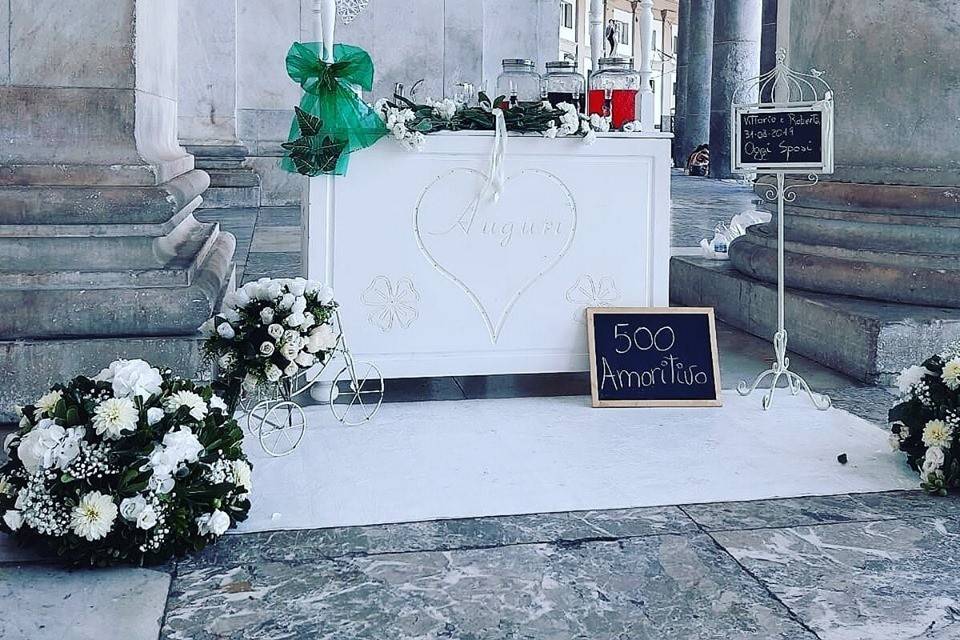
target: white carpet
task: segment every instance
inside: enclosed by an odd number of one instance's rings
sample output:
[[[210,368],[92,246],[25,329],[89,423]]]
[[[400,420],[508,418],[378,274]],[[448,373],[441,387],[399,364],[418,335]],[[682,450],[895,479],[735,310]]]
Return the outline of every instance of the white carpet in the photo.
[[[538,398],[386,404],[373,422],[357,428],[337,425],[327,407],[312,407],[307,411],[309,426],[301,446],[291,455],[280,459],[266,457],[256,440],[248,437],[246,448],[255,464],[252,513],[240,532],[391,523],[432,519],[713,502],[916,488],[919,482],[898,454],[891,453],[884,430],[842,410],[815,411],[806,398],[779,393],[770,412],[762,411],[759,396],[744,398],[726,392],[722,409],[592,409],[587,398]],[[847,453],[849,464],[837,463],[839,453]]]

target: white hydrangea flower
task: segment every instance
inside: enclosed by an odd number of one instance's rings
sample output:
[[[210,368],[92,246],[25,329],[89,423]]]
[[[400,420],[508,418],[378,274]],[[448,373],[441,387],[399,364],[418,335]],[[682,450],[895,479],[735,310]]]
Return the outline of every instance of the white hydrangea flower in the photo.
[[[66,434],[66,430],[52,419],[42,419],[39,424],[22,437],[17,449],[17,456],[29,473],[34,474],[41,468],[46,469],[54,465],[54,451]]]
[[[189,427],[181,427],[179,430],[167,433],[162,440],[165,455],[169,456],[178,464],[182,462],[192,463],[197,462],[199,455],[203,450],[203,446],[196,437]]]
[[[136,396],[146,399],[161,391],[162,377],[158,369],[152,367],[143,360],[138,359],[134,360],[118,360],[110,364],[108,368],[102,370],[94,380],[110,382],[115,396],[119,398]]]
[[[71,520],[71,528],[75,534],[89,541],[94,541],[102,538],[109,534],[118,513],[117,507],[110,496],[96,491],[85,494],[82,498],[78,506],[73,510]]]

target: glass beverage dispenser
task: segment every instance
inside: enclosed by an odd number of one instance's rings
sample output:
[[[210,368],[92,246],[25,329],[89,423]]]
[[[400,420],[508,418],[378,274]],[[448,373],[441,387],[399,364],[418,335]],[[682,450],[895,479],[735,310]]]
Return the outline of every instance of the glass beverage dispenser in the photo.
[[[585,78],[577,72],[573,61],[565,61],[546,62],[546,73],[542,81],[542,95],[555,106],[563,101],[577,106],[578,111],[583,113],[585,105]]]
[[[636,98],[641,85],[641,74],[633,68],[633,57],[608,57],[598,60],[599,70],[591,76],[588,106],[590,115],[597,114],[611,118],[611,128],[620,129],[627,123],[638,119]]]

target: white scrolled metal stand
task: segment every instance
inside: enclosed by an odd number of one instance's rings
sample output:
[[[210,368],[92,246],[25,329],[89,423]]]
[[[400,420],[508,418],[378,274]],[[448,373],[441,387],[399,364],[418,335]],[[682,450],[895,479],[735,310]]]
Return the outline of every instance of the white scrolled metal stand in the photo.
[[[736,390],[745,397],[755,391],[764,379],[771,377],[770,387],[763,397],[762,404],[765,410],[769,408],[781,378],[785,379],[792,396],[804,390],[816,408],[824,411],[830,408],[832,401],[826,394],[815,393],[803,377],[791,370],[787,350],[788,336],[785,326],[784,205],[795,201],[797,197],[796,188],[809,187],[818,183],[819,177],[816,173],[789,169],[764,169],[762,173],[774,175],[776,184],[765,184],[761,195],[765,201],[777,203],[777,259],[778,317],[777,330],[773,338],[774,351],[776,360],[770,368],[758,374],[751,385],[741,379]],[[821,77],[821,73],[815,70],[808,74],[792,70],[785,64],[786,52],[782,49],[777,52],[777,65],[770,71],[747,81],[734,95],[732,112],[735,120],[737,106],[750,106],[740,101],[741,97],[752,96],[752,91],[757,90],[756,103],[768,107],[788,107],[797,102],[827,102],[832,110],[832,89]],[[785,185],[786,173],[807,173],[808,184]],[[830,144],[822,151],[832,173],[832,131],[828,131]],[[823,127],[832,126],[832,119],[824,122]],[[734,136],[731,143],[736,145],[740,142]],[[770,97],[770,102],[762,102],[765,95]]]

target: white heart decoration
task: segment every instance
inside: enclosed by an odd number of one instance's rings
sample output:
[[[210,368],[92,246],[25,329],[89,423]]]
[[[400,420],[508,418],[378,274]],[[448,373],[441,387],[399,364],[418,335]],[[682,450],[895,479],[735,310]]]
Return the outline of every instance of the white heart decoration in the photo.
[[[502,196],[496,201],[480,202],[477,196],[486,180],[484,173],[471,169],[457,168],[440,175],[425,188],[417,203],[414,222],[417,241],[421,251],[439,271],[462,289],[478,309],[493,343],[497,342],[510,311],[523,294],[562,259],[574,240],[577,221],[576,205],[569,190],[559,178],[542,170],[524,170],[506,179]]]

